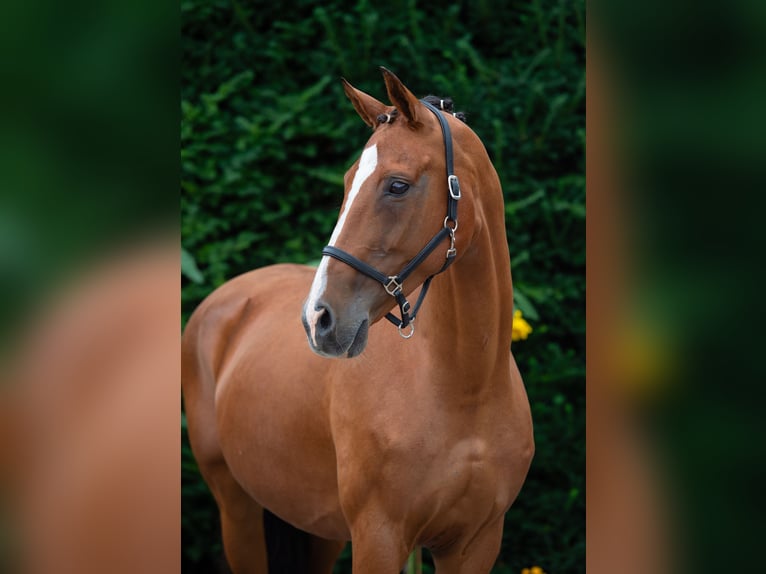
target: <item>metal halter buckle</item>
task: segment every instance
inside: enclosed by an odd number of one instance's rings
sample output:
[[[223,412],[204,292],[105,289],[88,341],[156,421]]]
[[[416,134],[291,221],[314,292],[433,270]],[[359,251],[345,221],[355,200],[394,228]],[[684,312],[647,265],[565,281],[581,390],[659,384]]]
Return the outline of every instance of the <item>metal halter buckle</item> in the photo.
[[[403,284],[398,282],[396,276],[388,276],[389,281],[383,285],[387,293],[392,296],[395,296],[402,290]]]
[[[460,200],[461,196],[459,181],[456,175],[448,175],[448,185],[450,197],[455,200]]]

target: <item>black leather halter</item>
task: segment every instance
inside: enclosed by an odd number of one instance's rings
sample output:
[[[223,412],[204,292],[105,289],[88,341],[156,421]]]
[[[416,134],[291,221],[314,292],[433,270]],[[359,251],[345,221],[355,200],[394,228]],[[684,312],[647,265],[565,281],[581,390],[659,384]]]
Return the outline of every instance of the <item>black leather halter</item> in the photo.
[[[456,258],[455,233],[458,227],[457,210],[458,201],[461,197],[459,182],[457,177],[454,173],[452,137],[448,123],[440,111],[428,102],[421,100],[422,104],[435,114],[441,126],[445,148],[447,183],[447,213],[442,228],[413,259],[409,261],[397,275],[388,276],[350,254],[329,244],[322,251],[323,255],[327,255],[345,263],[365,275],[379,282],[390,296],[394,297],[400,309],[401,319],[389,312],[385,318],[398,327],[400,335],[405,338],[410,338],[414,333],[414,320],[422,304],[434,276],[446,270]],[[445,261],[441,269],[426,279],[413,309],[403,293],[403,283],[412,272],[448,237],[450,242]],[[403,332],[409,325],[411,331]]]

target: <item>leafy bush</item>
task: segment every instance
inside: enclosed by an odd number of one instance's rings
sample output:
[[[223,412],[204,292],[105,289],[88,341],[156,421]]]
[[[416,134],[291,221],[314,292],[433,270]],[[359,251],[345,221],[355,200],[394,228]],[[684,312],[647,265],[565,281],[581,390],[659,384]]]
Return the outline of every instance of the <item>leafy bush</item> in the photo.
[[[398,0],[382,5],[360,0],[353,6],[333,0],[318,5],[306,0],[290,0],[280,3],[186,0],[182,2],[181,205],[185,272],[182,293],[184,318],[217,286],[239,273],[276,262],[315,262],[332,230],[342,198],[342,177],[370,134],[346,100],[338,78],[342,76],[367,93],[386,99],[378,65],[392,69],[416,94],[450,95],[484,142],[504,185],[508,234],[516,293],[515,302],[535,329],[528,338],[513,345],[532,402],[537,451],[526,485],[507,517],[504,545],[494,573],[509,573],[538,563],[547,572],[584,572],[584,300],[585,236],[584,122],[585,112],[584,2],[544,0],[440,4]],[[184,570],[210,573],[219,566],[221,549],[215,507],[199,475],[183,434],[183,502]],[[350,572],[350,562],[346,556],[335,571]]]

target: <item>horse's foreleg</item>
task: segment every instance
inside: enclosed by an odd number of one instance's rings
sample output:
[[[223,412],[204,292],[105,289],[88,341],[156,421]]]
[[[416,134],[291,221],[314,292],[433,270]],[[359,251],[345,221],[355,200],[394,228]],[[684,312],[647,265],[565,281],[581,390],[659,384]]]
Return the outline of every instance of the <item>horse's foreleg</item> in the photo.
[[[496,522],[480,530],[471,540],[461,543],[459,542],[448,548],[432,553],[436,569],[436,574],[489,574],[497,558],[501,546],[503,527],[503,515]]]
[[[404,566],[409,552],[399,532],[381,519],[370,518],[352,528],[352,568],[353,574],[399,574]]]
[[[268,574],[266,547],[263,523],[263,509],[241,487],[233,478],[225,464],[221,462],[213,468],[203,468],[203,473],[219,506],[224,549],[228,563],[234,574]]]

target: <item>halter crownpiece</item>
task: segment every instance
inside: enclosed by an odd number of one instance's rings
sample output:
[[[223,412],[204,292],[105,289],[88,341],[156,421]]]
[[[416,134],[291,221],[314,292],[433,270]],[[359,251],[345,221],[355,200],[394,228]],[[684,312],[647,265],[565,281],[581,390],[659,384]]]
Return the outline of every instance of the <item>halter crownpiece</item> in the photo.
[[[379,114],[376,118],[379,124],[389,123],[393,122],[396,116],[396,110],[393,110],[395,111],[391,113],[387,113]]]
[[[444,141],[448,190],[447,205],[447,213],[442,228],[424,247],[415,257],[406,264],[398,275],[388,276],[350,254],[331,245],[323,247],[322,254],[339,260],[365,275],[379,282],[390,296],[394,297],[400,309],[401,319],[388,312],[385,318],[398,327],[399,335],[408,340],[414,333],[414,321],[434,277],[448,268],[454,260],[457,254],[455,246],[455,234],[458,227],[457,212],[458,201],[461,197],[459,181],[454,173],[452,140],[450,128],[442,113],[435,106],[424,100],[419,101],[435,114],[440,124]],[[427,278],[424,282],[419,296],[413,309],[403,293],[403,282],[447,237],[451,242],[446,254],[445,261],[441,269]],[[440,107],[444,106],[444,100],[440,100]],[[409,331],[405,332],[406,327],[410,327]]]

